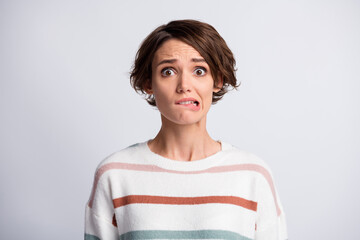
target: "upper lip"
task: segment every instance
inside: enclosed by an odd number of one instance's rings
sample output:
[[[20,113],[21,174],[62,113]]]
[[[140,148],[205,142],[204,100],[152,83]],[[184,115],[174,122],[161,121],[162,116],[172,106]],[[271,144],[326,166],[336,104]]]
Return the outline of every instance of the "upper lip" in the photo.
[[[191,101],[200,103],[198,102],[200,101],[198,101],[194,98],[185,98],[181,99],[175,102],[177,104],[181,103],[182,102]]]

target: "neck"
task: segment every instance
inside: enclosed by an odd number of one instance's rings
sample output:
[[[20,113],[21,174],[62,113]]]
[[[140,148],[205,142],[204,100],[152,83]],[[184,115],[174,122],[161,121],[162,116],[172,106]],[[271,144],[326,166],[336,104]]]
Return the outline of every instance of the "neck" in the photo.
[[[209,135],[206,129],[206,118],[197,123],[185,125],[177,124],[173,123],[162,116],[162,126],[156,137],[153,140],[149,141],[149,146],[150,150],[164,157],[175,160],[186,161],[192,161],[202,159],[214,154],[219,151],[221,147],[219,143],[212,139]]]

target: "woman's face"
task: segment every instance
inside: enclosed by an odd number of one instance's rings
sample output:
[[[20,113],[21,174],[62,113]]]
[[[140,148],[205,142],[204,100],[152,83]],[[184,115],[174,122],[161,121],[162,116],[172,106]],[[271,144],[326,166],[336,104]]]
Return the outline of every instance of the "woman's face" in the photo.
[[[219,84],[218,88],[214,88],[214,80],[212,77],[210,68],[201,55],[191,46],[177,39],[169,39],[156,51],[152,65],[152,85],[148,92],[154,95],[157,106],[162,115],[163,121],[169,121],[176,124],[201,124],[206,122],[206,116],[211,105],[213,92],[219,92],[222,83]]]

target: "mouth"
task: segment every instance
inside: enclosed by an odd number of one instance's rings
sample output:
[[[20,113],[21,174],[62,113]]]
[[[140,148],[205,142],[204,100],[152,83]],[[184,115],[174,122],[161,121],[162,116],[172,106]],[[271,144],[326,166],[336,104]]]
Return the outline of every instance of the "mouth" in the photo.
[[[195,106],[198,106],[199,104],[199,102],[195,100],[196,101],[182,101],[175,103],[181,105],[186,105],[191,104]]]
[[[191,98],[184,98],[179,100],[175,102],[175,104],[182,105],[188,105],[199,106],[200,103],[199,102],[197,99],[193,98],[189,97]]]
[[[184,107],[193,111],[199,111],[200,109],[200,102],[194,98],[184,98],[182,99],[181,99],[175,102],[176,105],[180,105]]]

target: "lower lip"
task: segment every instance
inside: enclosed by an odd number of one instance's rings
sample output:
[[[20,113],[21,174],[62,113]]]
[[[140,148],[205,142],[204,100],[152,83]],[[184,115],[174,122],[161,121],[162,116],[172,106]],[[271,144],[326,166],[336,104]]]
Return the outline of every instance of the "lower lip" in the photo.
[[[200,110],[200,105],[198,104],[199,105],[189,104],[178,104],[178,105],[186,107],[192,110],[196,111]]]

